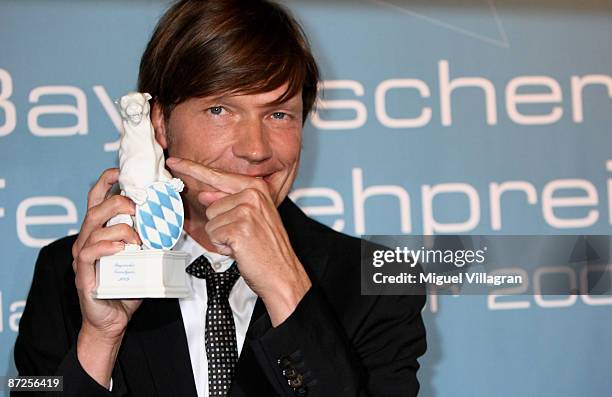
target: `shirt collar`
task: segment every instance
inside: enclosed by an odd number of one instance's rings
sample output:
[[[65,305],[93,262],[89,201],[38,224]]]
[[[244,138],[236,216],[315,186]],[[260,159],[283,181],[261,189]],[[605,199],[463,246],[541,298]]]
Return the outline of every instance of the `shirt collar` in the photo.
[[[209,251],[203,247],[183,230],[182,236],[178,240],[173,249],[175,251],[181,251],[186,253],[191,256],[188,259],[188,263],[192,262],[201,255],[204,255],[209,261],[216,272],[223,272],[230,268],[234,261],[232,257]]]

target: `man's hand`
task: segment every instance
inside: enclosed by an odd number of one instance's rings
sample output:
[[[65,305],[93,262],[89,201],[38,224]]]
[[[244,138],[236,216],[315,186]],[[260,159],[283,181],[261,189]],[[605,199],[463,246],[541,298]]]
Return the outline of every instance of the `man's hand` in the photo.
[[[267,183],[261,179],[243,175],[217,171],[186,159],[168,158],[167,165],[178,175],[187,175],[214,188],[217,192],[203,191],[198,193],[198,201],[205,207],[206,223],[205,230],[210,240],[221,254],[233,257],[237,262],[241,274],[247,283],[265,304],[273,326],[281,324],[292,312],[311,286],[311,282],[302,265],[294,252],[275,205],[270,196]]]
[[[79,361],[86,372],[102,385],[108,387],[116,356],[129,320],[142,301],[138,299],[128,300],[99,300],[91,297],[96,285],[95,261],[103,256],[111,255],[122,250],[126,243],[141,244],[139,236],[134,229],[125,224],[118,224],[108,227],[104,227],[107,221],[118,214],[135,214],[135,204],[127,197],[116,195],[106,199],[107,194],[113,185],[118,180],[119,170],[115,168],[106,170],[89,192],[86,216],[77,239],[72,247],[73,267],[82,316],[82,324],[77,343],[77,353]]]

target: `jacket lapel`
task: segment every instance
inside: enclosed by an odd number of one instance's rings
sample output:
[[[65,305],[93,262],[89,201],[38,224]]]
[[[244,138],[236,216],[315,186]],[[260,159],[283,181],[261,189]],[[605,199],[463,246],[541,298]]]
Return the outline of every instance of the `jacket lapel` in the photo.
[[[132,320],[134,334],[140,342],[142,349],[147,359],[155,386],[160,396],[197,397],[197,395],[185,332],[178,299],[145,299]]]
[[[286,198],[281,204],[278,209],[294,250],[300,261],[303,265],[313,283],[322,277],[328,260],[327,242],[322,239],[318,234],[313,232],[311,222],[306,216],[293,202]],[[268,317],[263,323],[269,323],[269,317],[262,300],[258,298],[250,321],[246,339],[237,365],[236,374],[230,393],[231,397],[256,396],[273,396],[279,394],[274,392],[273,386],[268,381],[257,360],[253,351],[249,345],[249,336],[253,330],[253,324],[264,317]]]
[[[132,331],[140,343],[149,365],[156,388],[160,396],[197,397],[197,393],[191,364],[186,336],[178,299],[145,299],[130,323]],[[328,259],[327,241],[312,230],[312,222],[293,202],[286,198],[278,209],[294,250],[314,284],[323,275]],[[264,375],[248,342],[248,335],[237,365],[236,377],[230,393],[233,397],[246,396],[273,395],[273,390]],[[251,332],[254,323],[264,316],[268,316],[262,300],[258,298],[256,302],[247,333]]]
[[[312,230],[311,220],[288,198],[285,199],[278,208],[284,226],[287,232],[294,250],[299,259],[314,284],[322,277],[328,260],[327,248],[328,242]],[[258,298],[252,315],[250,321],[248,330],[250,331],[254,323],[262,316],[267,316],[265,306],[260,298]]]

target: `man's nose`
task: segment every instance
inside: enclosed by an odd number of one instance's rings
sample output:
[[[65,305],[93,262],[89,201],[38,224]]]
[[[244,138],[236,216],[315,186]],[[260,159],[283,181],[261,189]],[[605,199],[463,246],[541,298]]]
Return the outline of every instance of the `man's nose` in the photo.
[[[246,160],[252,163],[260,163],[268,159],[272,156],[272,148],[264,128],[260,122],[252,121],[241,126],[238,140],[234,143],[233,152],[235,156]]]

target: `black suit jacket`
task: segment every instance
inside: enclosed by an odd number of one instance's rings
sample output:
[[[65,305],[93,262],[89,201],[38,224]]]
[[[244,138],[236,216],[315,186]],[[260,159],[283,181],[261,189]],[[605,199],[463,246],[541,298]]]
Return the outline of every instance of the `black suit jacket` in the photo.
[[[415,396],[419,388],[416,373],[419,366],[417,360],[426,350],[425,331],[421,315],[425,296],[362,296],[360,288],[360,240],[337,232],[309,218],[287,198],[278,208],[295,252],[308,273],[313,285],[290,316],[279,326],[273,328],[261,299],[257,300],[229,395],[233,397],[254,396],[275,396],[292,397],[299,395],[327,397],[346,396]],[[37,260],[31,287],[20,323],[14,354],[19,375],[62,375],[64,379],[64,396],[157,396],[196,397],[196,389],[178,299],[146,299],[132,317],[123,340],[113,372],[114,391],[110,392],[90,377],[79,364],[76,353],[76,342],[82,319],[74,279],[71,250],[75,235],[58,240],[42,249]],[[299,373],[304,387],[293,388],[289,386],[287,376],[295,377]]]

